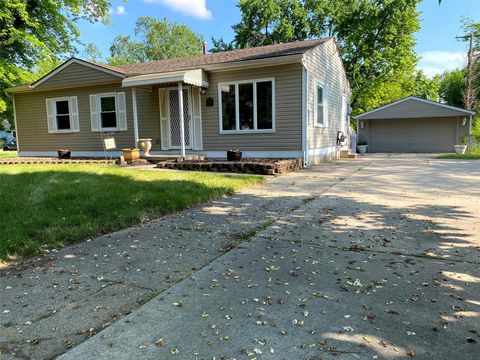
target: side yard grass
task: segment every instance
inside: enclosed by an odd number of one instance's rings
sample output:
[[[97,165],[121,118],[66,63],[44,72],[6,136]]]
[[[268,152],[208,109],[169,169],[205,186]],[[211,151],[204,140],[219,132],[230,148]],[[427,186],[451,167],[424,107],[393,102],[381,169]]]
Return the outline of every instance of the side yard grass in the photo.
[[[480,146],[477,146],[477,147],[470,151],[464,154],[451,154],[439,155],[434,158],[443,159],[457,159],[476,160],[480,160]]]
[[[18,156],[17,153],[17,151],[4,151],[0,149],[0,158],[13,158]]]
[[[180,210],[231,193],[244,186],[262,181],[262,176],[233,176],[209,173],[137,170],[121,168],[110,165],[80,164],[82,165],[0,165],[0,203],[2,207],[0,219],[0,259],[9,259],[38,253],[42,248],[56,248],[127,227],[146,219]]]

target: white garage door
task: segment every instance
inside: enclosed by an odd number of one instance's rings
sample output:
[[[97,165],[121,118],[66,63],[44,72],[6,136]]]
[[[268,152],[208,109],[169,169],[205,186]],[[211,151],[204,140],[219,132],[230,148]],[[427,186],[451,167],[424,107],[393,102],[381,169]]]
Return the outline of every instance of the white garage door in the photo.
[[[448,118],[424,118],[422,119],[380,119],[370,120],[369,129],[369,141],[368,152],[396,152],[419,153],[452,152],[456,139],[456,119]]]

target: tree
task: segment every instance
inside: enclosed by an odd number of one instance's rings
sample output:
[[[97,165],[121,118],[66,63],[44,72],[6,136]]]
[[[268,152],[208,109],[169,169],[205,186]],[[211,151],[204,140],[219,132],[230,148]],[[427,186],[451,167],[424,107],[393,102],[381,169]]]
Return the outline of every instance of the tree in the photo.
[[[213,46],[209,51],[213,53],[217,52],[228,51],[233,50],[237,48],[236,44],[233,41],[229,43],[225,42],[222,37],[217,39],[213,37],[211,38],[212,40]]]
[[[463,95],[465,90],[466,85],[465,81],[466,77],[466,69],[454,69],[456,70],[446,71],[441,75],[437,76],[439,80],[439,93],[441,100],[445,102],[450,105],[459,107],[464,108],[464,99]]]
[[[318,37],[333,36],[337,39],[353,90],[352,97],[352,106],[356,114],[399,98],[394,88],[404,88],[398,84],[399,80],[411,81],[414,75],[417,58],[414,51],[415,41],[414,33],[419,30],[418,12],[416,7],[420,0],[353,0],[349,1],[339,0],[240,0],[238,6],[242,14],[241,21],[233,26],[236,44],[240,47],[256,46]],[[386,92],[385,83],[392,85]],[[383,91],[383,95],[379,96],[378,91]]]
[[[196,34],[186,25],[167,21],[167,19],[159,20],[152,17],[141,17],[136,21],[135,32],[135,36],[138,40],[137,42],[129,36],[120,35],[115,38],[112,43],[110,49],[111,56],[108,60],[109,64],[116,65],[165,59],[202,54],[204,40],[201,36]]]
[[[95,62],[99,61],[102,57],[102,53],[101,52],[95,44],[89,43],[84,46],[82,57],[87,60],[93,61]]]
[[[108,17],[109,2],[105,0],[58,0],[54,1],[48,0],[0,0],[0,113],[5,117],[12,118],[11,99],[6,95],[4,90],[9,87],[21,84],[32,79],[33,70],[43,61],[55,61],[64,54],[74,53],[75,49],[74,45],[80,33],[74,24],[81,19],[92,22],[107,21]]]

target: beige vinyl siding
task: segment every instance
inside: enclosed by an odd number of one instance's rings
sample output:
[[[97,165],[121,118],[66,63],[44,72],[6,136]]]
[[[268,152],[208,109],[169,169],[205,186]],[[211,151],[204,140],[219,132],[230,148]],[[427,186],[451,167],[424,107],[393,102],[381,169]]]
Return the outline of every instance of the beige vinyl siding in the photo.
[[[138,87],[136,91],[137,95],[137,110],[138,118],[139,138],[152,138],[152,150],[161,150],[160,145],[160,126],[159,103],[159,95],[158,88],[144,87]]]
[[[308,51],[305,55],[308,78],[307,113],[308,121],[308,149],[318,149],[329,147],[336,146],[337,132],[342,130],[342,95],[346,95],[348,101],[350,92],[348,81],[344,70],[342,61],[334,41],[329,41]],[[327,90],[327,97],[328,115],[326,127],[318,127],[314,126],[316,119],[314,119],[315,109],[315,99],[318,81],[326,86]]]
[[[125,92],[126,98],[127,120],[127,131],[119,131],[115,133],[116,144],[118,148],[130,147],[134,146],[132,103],[131,89],[122,88],[119,82],[117,86],[101,86],[48,91],[44,92],[20,93],[15,95],[17,123],[17,130],[21,151],[54,151],[61,148],[67,148],[74,151],[98,151],[103,150],[100,133],[91,131],[89,94],[95,94],[113,92]],[[46,106],[46,99],[66,96],[77,96],[78,102],[78,111],[80,132],[75,133],[48,133]]]
[[[203,149],[207,151],[224,151],[232,148],[247,151],[301,151],[302,121],[302,72],[300,63],[285,65],[229,71],[209,72],[209,79],[210,86],[201,97],[202,106],[201,111],[202,115]],[[262,78],[274,78],[275,86],[275,133],[264,134],[260,133],[230,134],[219,134],[219,125],[218,83],[245,80],[253,80]],[[209,96],[214,99],[214,106],[206,107],[206,100]]]
[[[469,117],[469,115],[457,110],[448,108],[440,105],[427,103],[423,101],[414,99],[408,99],[401,102],[360,117],[364,119],[385,119],[408,118],[440,117],[457,116],[464,116]]]
[[[96,69],[83,65],[75,63],[72,63],[53,76],[38,85],[35,89],[40,90],[45,90],[63,88],[68,88],[73,86],[77,87],[91,85],[95,85],[119,82],[122,78],[105,72],[101,70]]]

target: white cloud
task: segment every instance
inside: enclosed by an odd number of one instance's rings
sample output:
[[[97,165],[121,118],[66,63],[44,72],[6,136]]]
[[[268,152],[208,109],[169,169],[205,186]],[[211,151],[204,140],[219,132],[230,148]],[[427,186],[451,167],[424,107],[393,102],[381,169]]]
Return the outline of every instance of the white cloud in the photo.
[[[429,76],[440,74],[447,70],[452,70],[461,67],[465,66],[466,62],[466,53],[461,52],[441,51],[428,51],[420,54],[420,59],[419,63],[417,67],[425,72]]]
[[[123,15],[127,14],[125,7],[123,5],[119,5],[114,8],[110,8],[108,12],[109,12],[109,14]]]
[[[127,14],[126,13],[126,11],[124,6],[122,5],[118,5],[115,10],[116,14],[121,15]]]
[[[154,3],[163,5],[168,7],[173,10],[198,19],[207,20],[212,18],[212,14],[210,10],[208,10],[206,4],[206,0],[145,0],[145,2],[150,3]]]

